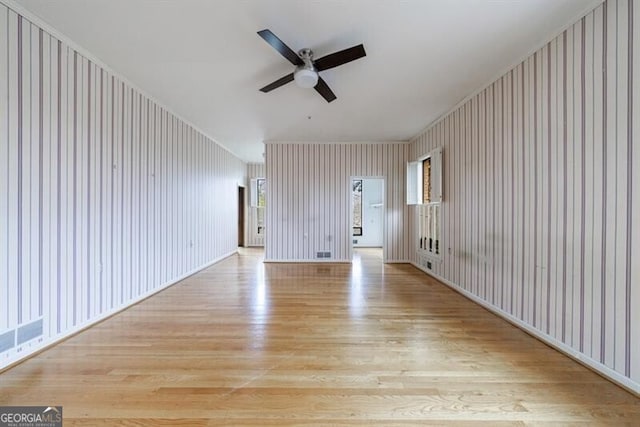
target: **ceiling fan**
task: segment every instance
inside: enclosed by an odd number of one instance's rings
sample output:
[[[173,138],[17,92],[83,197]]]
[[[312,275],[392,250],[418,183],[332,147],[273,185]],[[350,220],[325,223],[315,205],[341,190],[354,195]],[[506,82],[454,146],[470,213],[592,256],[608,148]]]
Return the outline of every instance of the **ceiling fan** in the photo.
[[[367,55],[362,44],[330,54],[318,59],[314,59],[312,50],[308,48],[301,49],[297,54],[278,38],[274,33],[267,29],[257,32],[261,37],[296,67],[294,71],[260,89],[260,91],[267,93],[285,84],[295,80],[297,85],[304,88],[313,88],[328,102],[332,102],[337,97],[318,73],[325,70],[336,67],[360,58]]]

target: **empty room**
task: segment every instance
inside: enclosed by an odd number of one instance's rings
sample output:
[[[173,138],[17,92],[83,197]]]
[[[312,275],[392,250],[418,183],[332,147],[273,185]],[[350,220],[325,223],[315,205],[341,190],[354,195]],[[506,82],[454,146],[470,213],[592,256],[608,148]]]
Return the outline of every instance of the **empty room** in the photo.
[[[634,0],[0,0],[0,426],[427,425],[640,425],[640,31],[640,4]]]

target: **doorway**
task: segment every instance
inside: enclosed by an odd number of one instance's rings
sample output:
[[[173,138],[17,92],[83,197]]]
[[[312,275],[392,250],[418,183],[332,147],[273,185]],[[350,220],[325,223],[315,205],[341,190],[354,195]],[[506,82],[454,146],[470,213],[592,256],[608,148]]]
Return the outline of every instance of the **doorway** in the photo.
[[[377,248],[382,253],[384,245],[384,178],[376,177],[353,177],[351,181],[351,210],[352,236],[351,240],[352,256],[354,250],[365,248]]]
[[[245,247],[245,188],[240,186],[238,188],[238,247]]]

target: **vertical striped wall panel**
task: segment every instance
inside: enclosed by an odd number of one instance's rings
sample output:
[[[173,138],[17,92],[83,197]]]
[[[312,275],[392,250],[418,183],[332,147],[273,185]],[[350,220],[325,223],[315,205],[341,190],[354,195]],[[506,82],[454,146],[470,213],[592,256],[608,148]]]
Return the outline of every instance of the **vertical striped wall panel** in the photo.
[[[638,5],[628,0],[609,0],[412,141],[410,156],[414,159],[438,146],[444,147],[443,263],[434,265],[434,273],[563,345],[604,372],[616,375],[636,390],[640,389],[640,269],[640,228],[633,219],[640,218],[640,160],[638,152],[640,97],[639,91],[640,25]],[[412,250],[412,261],[419,265],[418,254]],[[416,211],[411,209],[411,221],[415,222]]]
[[[392,262],[409,260],[410,250],[407,227],[409,215],[405,202],[405,166],[409,152],[409,143],[340,143],[336,144],[318,143],[274,143],[266,143],[266,174],[268,186],[267,201],[267,236],[265,244],[265,259],[272,261],[314,261],[318,251],[328,251],[332,253],[331,261],[349,261],[351,256],[351,177],[381,177],[385,179],[384,196],[385,201],[383,250],[386,260]]]
[[[247,227],[246,231],[247,241],[247,246],[264,246],[264,234],[258,235],[257,232],[257,208],[249,206],[247,216]],[[266,176],[264,163],[249,163],[247,166],[247,173],[248,187],[247,200],[251,201],[251,192],[256,190],[250,186],[251,179],[258,178],[265,178]]]
[[[237,245],[237,205],[218,201],[237,199],[237,186],[245,181],[245,165],[227,151],[123,81],[5,6],[0,4],[0,73],[3,77],[0,92],[0,335],[42,318],[43,332],[40,337],[0,353],[0,368],[30,352],[118,310],[236,249]]]

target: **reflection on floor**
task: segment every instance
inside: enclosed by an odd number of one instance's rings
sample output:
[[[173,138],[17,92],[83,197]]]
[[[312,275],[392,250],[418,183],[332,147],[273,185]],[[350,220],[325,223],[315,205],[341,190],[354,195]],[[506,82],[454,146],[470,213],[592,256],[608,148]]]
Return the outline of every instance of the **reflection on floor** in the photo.
[[[241,249],[239,255],[229,258],[62,343],[0,375],[0,405],[64,405],[65,425],[174,425],[197,426],[226,425],[440,425],[548,423],[558,425],[640,425],[640,400],[496,317],[407,264],[382,264],[379,250],[357,249],[352,264],[262,264],[263,252],[258,249]]]

